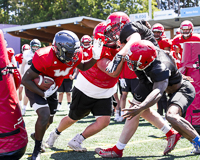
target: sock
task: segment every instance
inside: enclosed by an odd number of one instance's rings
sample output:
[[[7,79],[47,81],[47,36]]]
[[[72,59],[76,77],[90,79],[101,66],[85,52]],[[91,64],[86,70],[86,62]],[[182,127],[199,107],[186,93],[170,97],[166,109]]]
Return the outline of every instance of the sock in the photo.
[[[164,124],[164,126],[160,129],[163,133],[167,134],[171,129],[171,128],[168,124]]]
[[[122,156],[123,152],[123,148],[122,150],[118,149],[116,145],[113,147],[113,151],[115,151],[115,153],[116,153],[121,156]]]
[[[174,134],[175,134],[175,131],[172,129],[170,129],[166,134],[167,137],[169,137]]]
[[[27,105],[23,105],[23,109],[26,109]]]
[[[41,149],[42,139],[41,141],[35,140],[35,145],[34,150],[40,150]]]
[[[72,102],[68,102],[68,105],[72,104],[70,103]]]
[[[56,134],[60,135],[61,132],[58,131],[56,127],[55,132]]]
[[[200,146],[200,136],[196,136],[193,140],[195,142]]]
[[[119,150],[123,150],[125,148],[126,144],[124,144],[119,141],[118,141],[116,145],[116,146]]]
[[[121,117],[124,113],[124,111],[121,111]]]
[[[119,110],[115,110],[115,117],[118,118],[119,116]]]
[[[80,137],[81,142],[82,142],[86,139],[82,134],[81,132]]]
[[[19,104],[21,108],[22,106],[22,101],[23,100],[19,101]]]
[[[61,105],[62,102],[59,102],[57,103]]]

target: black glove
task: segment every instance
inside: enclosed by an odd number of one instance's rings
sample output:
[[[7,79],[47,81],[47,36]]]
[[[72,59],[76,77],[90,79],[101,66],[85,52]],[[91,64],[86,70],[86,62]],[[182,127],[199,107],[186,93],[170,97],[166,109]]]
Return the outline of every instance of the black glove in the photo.
[[[122,60],[123,56],[121,55],[116,54],[116,55],[113,59],[108,65],[106,68],[106,71],[110,72],[108,73],[113,73],[117,68],[119,64]]]

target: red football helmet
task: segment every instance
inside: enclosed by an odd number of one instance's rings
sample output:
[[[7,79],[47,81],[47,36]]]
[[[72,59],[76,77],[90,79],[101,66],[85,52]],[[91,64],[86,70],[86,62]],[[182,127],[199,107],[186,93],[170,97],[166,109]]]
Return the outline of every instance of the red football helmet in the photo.
[[[176,35],[181,34],[180,29],[179,27],[176,31]]]
[[[31,49],[29,45],[28,44],[24,44],[22,47],[22,53],[26,50],[30,50]]]
[[[93,35],[94,39],[98,39],[98,38],[102,39],[103,42],[105,46],[113,48],[114,47],[116,47],[117,43],[110,40],[110,38],[105,35],[104,34],[107,26],[105,21],[100,23],[94,28],[93,33]]]
[[[128,52],[128,55],[126,57],[127,64],[130,70],[131,69],[133,71],[137,69],[138,70],[143,70],[149,66],[155,59],[157,55],[156,49],[152,42],[151,42],[147,40],[139,40],[141,41],[134,42],[132,43]]]
[[[191,21],[186,20],[182,22],[180,26],[180,30],[181,34],[185,37],[187,37],[191,36],[191,35],[193,31],[193,25]]]
[[[130,22],[130,19],[126,13],[122,12],[115,12],[111,14],[110,14],[107,19],[106,22],[106,27],[107,25],[105,32],[104,31],[105,36],[109,38],[111,41],[115,41],[115,42],[119,40],[120,32],[124,25]]]
[[[158,23],[157,23],[153,25],[152,28],[152,32],[154,33],[154,37],[157,39],[160,39],[163,35],[164,37],[164,26],[162,24]]]
[[[81,45],[85,48],[89,48],[90,47],[92,42],[92,38],[88,35],[84,35],[81,39]]]

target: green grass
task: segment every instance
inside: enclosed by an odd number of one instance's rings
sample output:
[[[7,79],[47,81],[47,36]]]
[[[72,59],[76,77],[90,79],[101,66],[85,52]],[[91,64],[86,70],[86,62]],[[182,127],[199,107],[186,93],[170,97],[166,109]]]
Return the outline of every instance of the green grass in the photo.
[[[164,134],[158,129],[157,129],[148,122],[140,118],[140,123],[138,128],[135,134],[129,142],[126,147],[123,153],[123,157],[116,159],[131,160],[174,160],[172,159],[181,160],[199,160],[200,156],[192,154],[191,152],[193,148],[189,141],[183,138],[178,142],[175,149],[167,156],[163,156],[163,152],[167,144],[166,138]],[[87,139],[83,142],[83,146],[87,148],[88,152],[82,153],[72,151],[71,149],[67,147],[67,143],[78,133],[80,133],[90,124],[95,121],[94,116],[90,115],[79,121],[66,130],[62,132],[62,134],[56,142],[54,147],[51,149],[47,149],[46,152],[41,154],[41,160],[48,160],[52,159],[59,160],[84,160],[103,159],[94,152],[95,148],[99,147],[106,148],[114,146],[118,140],[124,125],[124,122],[120,123],[116,123],[113,116],[109,126],[100,132],[93,136]],[[29,139],[25,155],[20,160],[30,160],[31,156],[34,146],[34,141],[30,138],[30,134],[34,131],[35,122],[37,118],[36,114],[32,108],[28,107],[24,120],[26,124],[26,128],[28,133]],[[63,105],[63,110],[56,113],[53,124],[49,127],[44,136],[44,140],[46,140],[51,131],[55,129],[58,125],[60,121],[68,112],[66,103],[66,99],[64,97],[62,107]],[[127,100],[131,98],[131,94],[129,94]],[[153,108],[156,109],[155,105]]]

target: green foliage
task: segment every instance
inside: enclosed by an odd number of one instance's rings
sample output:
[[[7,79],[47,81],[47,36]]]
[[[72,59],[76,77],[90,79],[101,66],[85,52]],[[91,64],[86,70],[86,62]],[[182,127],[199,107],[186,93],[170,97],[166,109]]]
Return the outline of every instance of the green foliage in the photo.
[[[97,18],[102,19],[106,19],[109,14],[116,11],[123,11],[128,14],[148,12],[148,0],[101,0],[103,1],[95,0],[38,0],[11,0],[13,1],[5,0],[0,0],[0,10],[1,8],[0,17],[0,23],[16,24],[21,25],[36,23],[55,20],[68,18],[80,16],[85,16]],[[152,0],[152,11],[157,10],[155,0]]]

